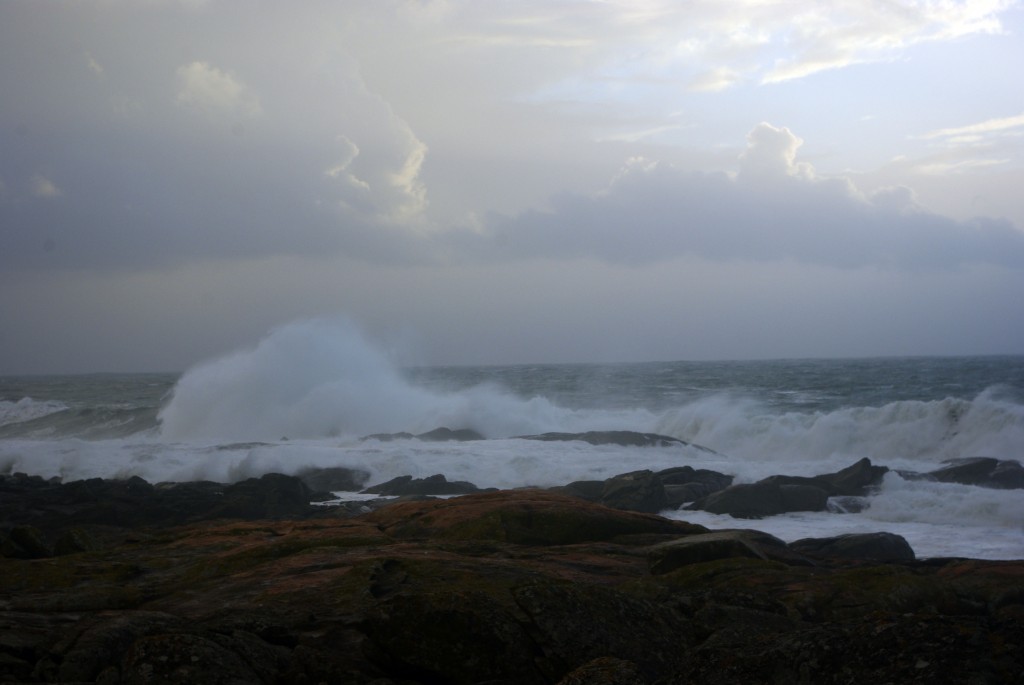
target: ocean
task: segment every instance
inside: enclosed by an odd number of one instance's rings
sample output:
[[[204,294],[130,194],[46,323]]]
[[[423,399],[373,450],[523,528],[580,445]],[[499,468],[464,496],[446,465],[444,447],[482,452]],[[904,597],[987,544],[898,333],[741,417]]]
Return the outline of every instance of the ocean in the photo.
[[[990,559],[1024,559],[1024,492],[902,478],[895,470],[927,472],[954,458],[978,456],[1024,459],[1024,356],[1003,356],[484,366],[403,367],[345,322],[318,320],[285,325],[255,345],[199,365],[181,374],[101,374],[58,376],[0,377],[0,473],[18,472],[65,479],[142,477],[152,482],[207,479],[228,482],[272,472],[295,473],[309,466],[344,466],[369,472],[368,486],[402,475],[424,477],[439,473],[483,487],[553,486],[631,471],[687,465],[729,473],[742,483],[777,474],[808,476],[837,471],[864,457],[893,469],[861,513],[803,512],[751,521],[694,511],[665,511],[663,515],[716,528],[756,528],[786,540],[885,530],[905,536],[919,557],[956,556]],[[515,437],[551,431],[578,432],[593,430],[627,430],[665,434],[702,447],[628,447],[525,440]],[[374,433],[425,432],[441,426],[476,430],[488,439],[462,443],[360,440]],[[359,499],[358,493],[337,493],[341,499]]]

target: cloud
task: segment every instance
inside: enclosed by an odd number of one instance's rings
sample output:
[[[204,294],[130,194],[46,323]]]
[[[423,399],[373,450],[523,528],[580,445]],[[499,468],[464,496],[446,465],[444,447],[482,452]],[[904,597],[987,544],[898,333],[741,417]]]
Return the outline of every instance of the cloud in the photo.
[[[787,128],[777,128],[763,121],[747,135],[747,147],[740,157],[740,174],[745,177],[766,178],[793,176],[801,173],[811,175],[810,166],[798,167],[795,162],[797,149],[805,142],[795,135]]]
[[[788,28],[776,25],[776,39],[785,36],[786,54],[777,58],[773,66],[762,74],[760,82],[768,84],[802,78],[819,72],[866,62],[891,60],[906,49],[920,43],[955,39],[978,33],[995,33],[1003,30],[998,15],[1014,6],[1012,0],[991,0],[982,2],[931,0],[905,0],[894,2],[883,0],[872,0],[865,2],[840,4],[832,3],[803,4],[789,19]]]
[[[259,101],[249,88],[234,76],[205,62],[195,61],[177,69],[176,74],[178,86],[176,100],[178,104],[210,111],[225,111],[254,117],[262,112]]]
[[[37,198],[46,199],[60,197],[62,194],[61,190],[50,180],[39,173],[33,175],[30,181],[30,187],[32,195]]]
[[[981,218],[960,222],[929,212],[917,205],[909,188],[887,188],[866,197],[848,178],[820,176],[809,164],[797,161],[796,153],[802,141],[787,129],[761,124],[751,131],[738,174],[683,172],[663,163],[633,160],[605,191],[594,195],[565,194],[552,198],[550,211],[533,210],[513,216],[490,216],[483,237],[462,235],[459,239],[494,258],[596,258],[612,263],[649,264],[687,255],[713,260],[792,261],[843,268],[950,269],[973,262],[1024,270],[1024,234],[1007,221]]]
[[[1014,129],[1024,129],[1024,113],[1014,116],[990,119],[977,123],[959,127],[939,129],[921,135],[922,139],[944,139],[951,142],[977,142],[990,134],[1003,134],[1014,131]]]

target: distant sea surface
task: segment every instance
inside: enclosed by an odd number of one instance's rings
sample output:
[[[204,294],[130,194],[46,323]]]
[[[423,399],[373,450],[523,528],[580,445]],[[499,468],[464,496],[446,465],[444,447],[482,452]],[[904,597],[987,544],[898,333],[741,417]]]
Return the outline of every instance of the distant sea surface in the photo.
[[[281,328],[257,346],[177,374],[118,374],[0,377],[0,473],[21,472],[72,479],[138,475],[152,482],[206,479],[230,482],[268,472],[293,473],[309,466],[347,466],[369,473],[368,485],[402,475],[423,477],[438,473],[485,487],[552,486],[646,468],[655,470],[686,464],[731,474],[744,483],[775,474],[811,476],[838,470],[864,457],[893,469],[924,472],[959,457],[1024,458],[1024,356],[606,364],[559,364],[467,367],[398,368],[359,335],[343,326],[313,322]],[[865,511],[855,514],[801,513],[747,522],[700,512],[669,512],[665,515],[717,528],[753,527],[786,539],[885,530],[905,535],[919,556],[961,556],[995,559],[1024,558],[1024,490],[1002,490],[904,479],[891,471]],[[628,430],[666,434],[713,450],[627,447],[529,441],[514,437],[551,431],[576,432],[591,430]],[[475,429],[489,439],[465,443],[359,440],[370,433],[427,431],[440,426]]]

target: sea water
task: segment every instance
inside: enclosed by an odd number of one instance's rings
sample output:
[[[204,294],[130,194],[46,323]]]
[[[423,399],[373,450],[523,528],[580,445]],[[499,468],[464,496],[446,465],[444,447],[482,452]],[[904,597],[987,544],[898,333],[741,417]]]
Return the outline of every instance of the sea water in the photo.
[[[577,480],[606,478],[627,471],[688,465],[728,473],[743,483],[776,474],[809,476],[837,471],[864,457],[892,469],[865,510],[857,513],[798,513],[750,521],[693,511],[665,511],[663,515],[716,528],[754,527],[785,539],[887,530],[905,536],[919,556],[960,556],[993,559],[1024,559],[1024,490],[1002,490],[901,478],[897,471],[927,472],[954,458],[980,456],[1020,460],[1024,455],[1024,356],[599,364],[557,364],[402,368],[344,321],[303,321],[277,329],[256,345],[194,367],[183,374],[103,374],[68,376],[0,377],[0,473],[18,472],[65,479],[142,477],[152,482],[198,480],[235,481],[269,472],[295,473],[305,468],[342,466],[367,471],[370,485],[402,475],[424,477],[439,473],[483,487],[555,486]],[[630,447],[522,440],[520,436],[552,431],[577,432],[592,430],[628,430],[666,434],[702,447]],[[463,443],[360,439],[374,433],[425,432],[441,426],[474,429],[488,439]]]

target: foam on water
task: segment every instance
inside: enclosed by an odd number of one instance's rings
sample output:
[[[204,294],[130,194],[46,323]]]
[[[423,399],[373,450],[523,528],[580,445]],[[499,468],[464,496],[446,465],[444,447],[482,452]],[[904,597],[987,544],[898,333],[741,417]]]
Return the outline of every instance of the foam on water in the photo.
[[[67,410],[67,405],[62,402],[53,400],[37,401],[29,397],[25,397],[17,401],[0,400],[0,426],[22,423],[38,419],[50,415]]]
[[[1024,443],[1024,406],[999,398],[997,389],[990,389],[973,399],[948,398],[934,401],[903,400],[878,407],[850,407],[827,412],[773,414],[757,401],[723,395],[703,399],[664,413],[654,429],[685,440],[708,446],[737,458],[756,463],[769,463],[773,469],[781,462],[799,466],[801,462],[812,461],[820,465],[849,463],[865,456],[895,468],[933,468],[944,460],[968,456],[989,455],[1015,459]],[[754,468],[751,477],[764,471]]]
[[[347,322],[330,320],[296,322],[276,330],[255,346],[197,366],[178,379],[156,422],[155,411],[171,378],[57,379],[61,391],[78,388],[83,394],[68,404],[48,397],[0,400],[0,473],[22,472],[67,480],[138,475],[152,482],[200,480],[231,482],[271,472],[294,474],[308,467],[346,467],[366,472],[369,485],[405,475],[424,477],[439,473],[483,487],[555,486],[578,480],[599,480],[628,471],[688,465],[724,472],[745,483],[776,474],[809,476],[839,470],[864,457],[893,469],[926,472],[950,458],[980,456],[1020,460],[1024,437],[1020,363],[965,360],[971,370],[949,376],[943,388],[974,377],[976,367],[1017,370],[1013,385],[947,397],[935,393],[917,400],[905,386],[887,391],[868,361],[775,365],[663,363],[644,365],[502,367],[496,370],[433,370],[426,374],[404,373]],[[903,479],[891,472],[866,511],[856,514],[791,514],[749,523],[702,512],[676,512],[673,516],[715,527],[754,527],[787,539],[886,530],[906,536],[919,555],[1024,558],[1024,493]],[[630,430],[666,434],[716,451],[682,447],[644,448],[521,440],[513,436],[555,431],[576,432],[589,430]],[[464,443],[359,440],[370,433],[425,432],[441,426],[474,429],[491,439]],[[22,379],[5,389],[5,397],[16,398],[41,384]],[[101,390],[116,381],[119,391],[105,397]],[[812,374],[813,383],[803,383],[795,370]],[[856,387],[840,385],[845,374],[856,380]],[[918,374],[930,378],[937,361]],[[892,361],[885,368],[898,371],[906,366]],[[145,398],[122,406],[118,398]]]
[[[252,349],[238,352],[191,369],[176,384],[171,400],[159,413],[163,437],[172,440],[211,438],[230,440],[266,440],[355,436],[386,432],[424,432],[442,426],[473,429],[489,437],[502,437],[555,430],[587,430],[653,420],[651,413],[638,409],[615,411],[576,411],[559,407],[542,397],[519,398],[487,383],[455,392],[437,392],[410,384],[390,361],[349,324],[340,321],[316,320],[294,323],[278,329]]]

